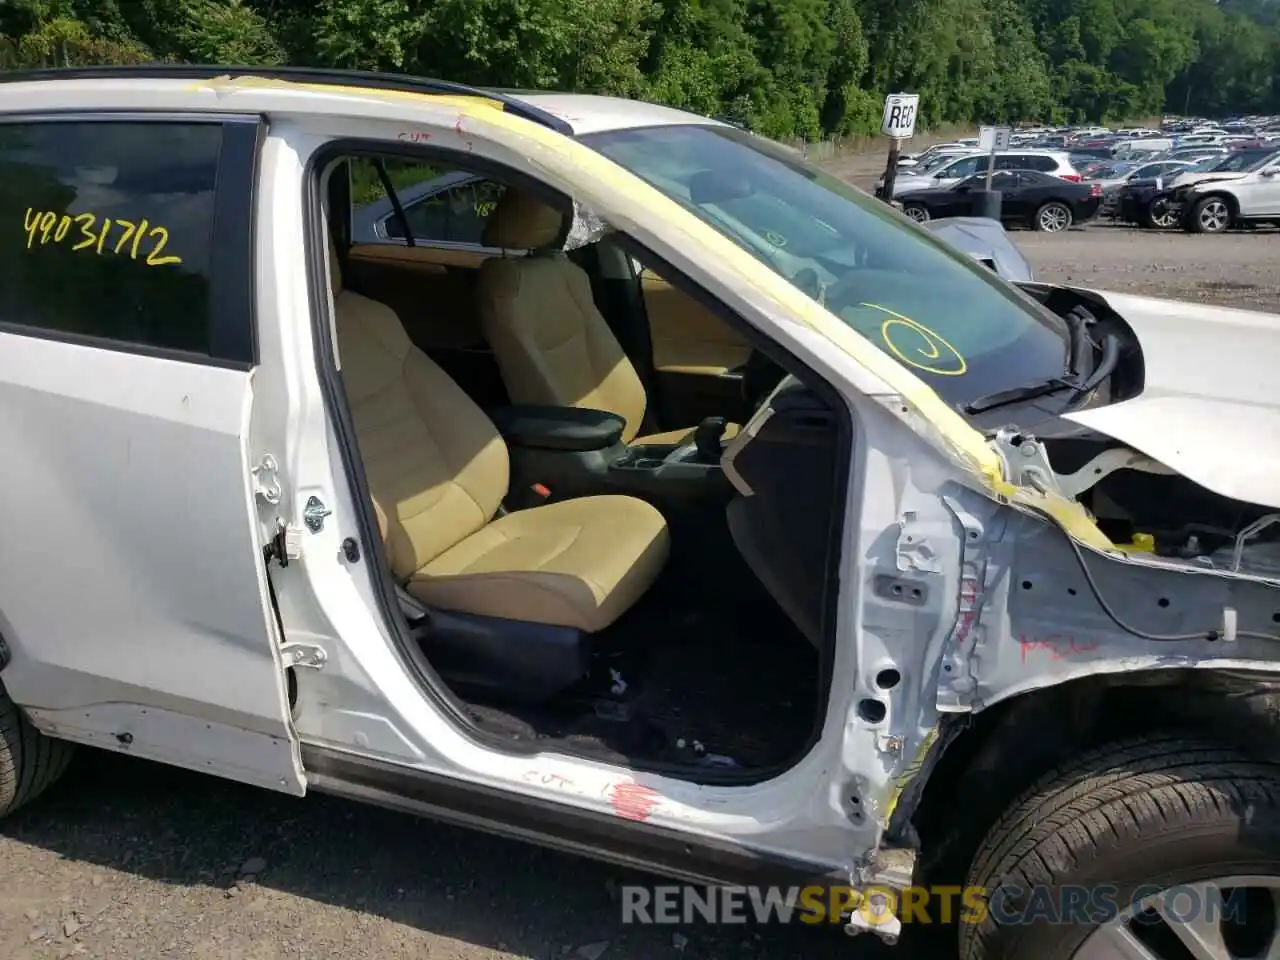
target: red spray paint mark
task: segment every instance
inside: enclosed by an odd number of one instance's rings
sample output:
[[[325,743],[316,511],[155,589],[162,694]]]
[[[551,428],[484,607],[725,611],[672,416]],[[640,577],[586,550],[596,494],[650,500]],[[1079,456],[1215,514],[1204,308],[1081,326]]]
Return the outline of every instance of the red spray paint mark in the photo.
[[[1097,650],[1098,644],[1078,641],[1073,636],[1053,634],[1040,638],[1029,637],[1024,634],[1019,636],[1020,655],[1021,661],[1024,665],[1035,651],[1048,652],[1050,660],[1057,661],[1067,660],[1086,655]]]
[[[612,785],[608,795],[608,799],[616,814],[622,818],[638,821],[647,820],[659,803],[660,795],[651,788],[631,782],[622,782]]]

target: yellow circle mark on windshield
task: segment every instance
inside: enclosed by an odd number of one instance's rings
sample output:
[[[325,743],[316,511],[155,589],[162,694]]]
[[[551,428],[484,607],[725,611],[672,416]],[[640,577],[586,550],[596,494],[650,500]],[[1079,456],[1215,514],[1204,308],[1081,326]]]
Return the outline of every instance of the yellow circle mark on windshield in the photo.
[[[961,376],[967,372],[967,362],[957,349],[938,333],[910,318],[881,305],[863,302],[862,306],[880,311],[890,316],[881,324],[881,336],[884,343],[895,357],[908,366],[932,374],[944,376]],[[905,340],[905,344],[894,340]]]

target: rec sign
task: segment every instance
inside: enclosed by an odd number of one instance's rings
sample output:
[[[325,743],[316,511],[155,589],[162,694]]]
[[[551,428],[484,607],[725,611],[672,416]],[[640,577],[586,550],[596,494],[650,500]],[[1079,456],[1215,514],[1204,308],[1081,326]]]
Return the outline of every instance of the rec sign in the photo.
[[[919,94],[889,94],[885,100],[882,124],[882,134],[895,139],[907,139],[913,136],[918,110]]]

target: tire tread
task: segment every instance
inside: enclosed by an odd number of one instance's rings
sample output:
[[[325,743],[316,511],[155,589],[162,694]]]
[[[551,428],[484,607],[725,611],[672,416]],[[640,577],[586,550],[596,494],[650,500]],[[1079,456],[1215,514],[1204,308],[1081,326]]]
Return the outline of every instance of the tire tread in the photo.
[[[1095,859],[1106,848],[1121,845],[1140,834],[1175,832],[1191,825],[1212,823],[1255,805],[1280,811],[1280,769],[1273,764],[1251,760],[1226,745],[1188,739],[1185,734],[1170,733],[1113,743],[1087,752],[1052,771],[1028,788],[994,824],[971,864],[967,885],[991,888],[1004,878],[1025,887],[1058,884],[1077,864]],[[960,931],[960,956],[965,960],[997,955],[990,949],[999,932],[999,926],[989,917],[980,924],[963,926]]]
[[[72,744],[45,736],[30,724],[0,685],[0,817],[8,815],[36,798],[62,775],[69,763],[74,750]]]

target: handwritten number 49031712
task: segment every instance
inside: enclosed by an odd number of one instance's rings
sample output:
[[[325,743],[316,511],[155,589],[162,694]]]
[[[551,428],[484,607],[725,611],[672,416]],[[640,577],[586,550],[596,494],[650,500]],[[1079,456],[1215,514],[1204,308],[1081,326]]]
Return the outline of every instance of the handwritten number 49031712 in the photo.
[[[164,226],[153,225],[145,218],[137,223],[123,219],[101,218],[89,213],[59,215],[52,211],[38,211],[28,207],[24,222],[28,250],[39,244],[71,242],[73,251],[85,251],[100,255],[109,252],[136,260],[141,256],[146,265],[155,267],[182,263],[181,257],[163,254],[169,239],[169,232]],[[120,228],[114,241],[110,236],[114,227]],[[142,250],[144,239],[150,243],[149,249]]]

